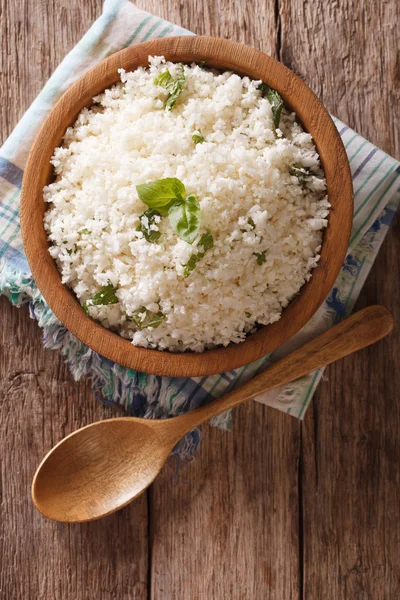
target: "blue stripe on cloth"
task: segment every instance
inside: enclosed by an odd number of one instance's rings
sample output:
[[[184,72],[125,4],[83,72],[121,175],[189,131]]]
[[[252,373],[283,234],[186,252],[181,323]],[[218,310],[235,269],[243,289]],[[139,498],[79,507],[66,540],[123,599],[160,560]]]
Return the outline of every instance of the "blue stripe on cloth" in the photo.
[[[178,378],[174,380],[175,393],[170,397],[173,398],[180,393],[186,396],[188,404],[186,410],[190,410],[198,407],[214,399],[214,396],[207,390],[202,387],[202,383],[208,378],[205,377],[199,382],[191,378],[186,379]],[[195,402],[190,401],[195,397]],[[170,408],[172,409],[173,404]]]
[[[367,156],[357,168],[354,172],[352,176],[353,180],[357,177],[362,170],[369,161],[378,150],[377,148],[374,148]]]
[[[29,273],[30,269],[26,258],[24,254],[18,250],[12,247],[7,243],[0,240],[0,258],[7,261],[7,266],[14,270],[23,272],[25,274]]]
[[[19,210],[15,210],[10,207],[10,206],[0,203],[0,218],[4,217],[10,222],[12,222],[19,227],[20,223],[19,218]]]
[[[382,217],[381,219],[381,223],[389,227],[391,224],[393,220],[396,213],[397,212],[388,207],[385,208],[385,213]]]
[[[343,127],[339,132],[339,136],[340,135],[342,136],[349,128],[347,126]]]
[[[192,380],[195,385],[195,386],[191,391],[187,398],[190,407],[193,408],[191,405],[192,400],[195,395],[201,390],[208,377],[204,377],[198,382],[196,382]],[[206,393],[209,394],[208,390]],[[197,403],[195,405],[197,408]]]
[[[232,373],[233,372],[227,372],[225,373],[221,373],[220,376],[221,377],[227,381],[230,382],[234,376]]]
[[[22,169],[6,159],[0,156],[0,177],[1,177],[11,184],[19,188],[21,187],[23,175],[23,171]]]

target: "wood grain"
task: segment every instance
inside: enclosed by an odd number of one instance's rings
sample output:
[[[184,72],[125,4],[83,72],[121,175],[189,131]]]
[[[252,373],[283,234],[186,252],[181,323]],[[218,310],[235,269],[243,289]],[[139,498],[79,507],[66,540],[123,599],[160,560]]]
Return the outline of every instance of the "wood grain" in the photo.
[[[3,397],[0,412],[0,453],[2,497],[0,507],[0,596],[8,599],[82,600],[103,599],[210,600],[282,600],[293,599],[322,600],[397,600],[400,577],[399,553],[400,519],[399,485],[400,423],[398,358],[400,346],[400,329],[398,325],[389,338],[328,370],[302,425],[296,420],[252,402],[236,411],[231,434],[203,426],[203,443],[196,461],[177,469],[172,459],[150,493],[150,572],[147,568],[146,520],[136,503],[103,523],[71,527],[49,524],[33,512],[28,501],[30,480],[42,452],[73,428],[112,413],[94,400],[88,385],[74,383],[56,354],[43,351],[37,326],[30,320],[26,310],[12,308],[6,299],[0,299],[0,380],[4,396],[13,378],[17,391],[6,404]],[[136,0],[136,4],[198,33],[225,37],[265,50],[295,69],[323,100],[329,110],[399,159],[398,4],[395,0],[359,3],[288,0],[188,0],[184,1]],[[0,54],[0,135],[4,140],[51,72],[102,9],[99,0],[12,0],[0,0],[1,49]],[[398,217],[382,248],[358,303],[359,307],[376,302],[389,306],[400,324],[400,225]],[[34,377],[52,383],[31,410]],[[35,454],[30,443],[33,437],[47,442]]]
[[[252,48],[219,38],[185,36],[152,40],[117,52],[98,64],[69,87],[47,117],[34,141],[24,173],[21,195],[21,228],[25,251],[35,282],[54,313],[67,328],[80,340],[98,353],[119,364],[143,372],[174,377],[195,377],[230,371],[259,359],[273,351],[297,333],[311,318],[326,298],[338,275],[346,253],[352,227],[353,205],[353,188],[348,158],[337,130],[327,111],[303,81],[271,57]],[[48,251],[48,242],[43,222],[46,207],[43,197],[43,187],[52,180],[53,172],[50,161],[55,147],[59,146],[66,130],[75,120],[81,110],[92,104],[92,98],[119,80],[118,68],[130,71],[148,64],[148,56],[159,56],[175,62],[191,63],[203,59],[206,64],[223,70],[229,69],[264,81],[279,92],[313,138],[319,153],[324,171],[331,208],[323,238],[318,265],[313,271],[312,277],[283,311],[279,321],[260,328],[240,344],[232,343],[225,347],[196,352],[162,352],[134,346],[130,341],[107,329],[87,315],[74,295],[62,281],[56,263]]]
[[[400,596],[400,558],[397,550],[400,540],[400,477],[399,472],[400,428],[399,376],[400,322],[399,284],[400,262],[400,221],[398,217],[381,250],[356,308],[380,301],[392,309],[397,325],[390,338],[328,369],[304,421],[301,464],[303,559],[303,597],[312,600],[323,598],[366,600],[394,600]],[[319,2],[307,3],[285,1],[281,4],[281,59],[304,78],[334,114],[395,157],[400,158],[399,128],[400,112],[398,35],[399,3],[388,1],[355,3],[348,0],[340,3]]]
[[[299,423],[261,405],[249,403],[235,411],[234,432],[221,432],[213,428],[204,428],[200,452],[194,462],[178,466],[172,458],[150,490],[151,522],[151,600],[204,600],[263,600],[299,598],[301,565],[300,556],[298,485],[298,462],[300,458],[300,428]]]
[[[301,76],[334,114],[371,141],[399,160],[400,156],[400,57],[398,38],[398,25],[400,21],[400,4],[391,0],[360,3],[349,0],[338,2],[305,2],[280,0],[280,57],[283,62]]]
[[[125,510],[99,523],[68,527],[44,520],[31,504],[30,491],[33,474],[41,457],[54,443],[79,426],[115,414],[115,410],[103,406],[93,396],[87,383],[73,384],[63,361],[57,353],[43,350],[39,330],[35,322],[29,319],[26,308],[17,310],[11,306],[5,298],[0,298],[1,322],[0,355],[1,382],[0,399],[1,494],[0,525],[0,548],[1,564],[0,597],[9,600],[31,598],[57,599],[78,598],[90,600],[94,597],[115,599],[128,598],[143,600],[147,598],[147,506],[145,495]]]

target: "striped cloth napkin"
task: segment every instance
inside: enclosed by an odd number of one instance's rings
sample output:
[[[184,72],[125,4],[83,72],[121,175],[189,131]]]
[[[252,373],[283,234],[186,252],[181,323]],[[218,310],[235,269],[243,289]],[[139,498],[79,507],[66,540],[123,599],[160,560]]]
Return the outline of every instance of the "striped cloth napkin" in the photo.
[[[186,30],[138,9],[127,0],[106,0],[102,14],[82,39],[66,57],[21,120],[0,151],[0,293],[5,294],[17,307],[28,302],[32,318],[36,318],[44,331],[44,343],[46,347],[60,350],[67,360],[74,377],[91,376],[95,392],[99,391],[106,401],[124,405],[130,414],[148,417],[170,416],[192,409],[225,393],[259,373],[270,363],[332,325],[350,313],[391,223],[400,199],[399,182],[400,164],[357,134],[339,120],[334,119],[347,151],[352,171],[355,193],[355,207],[353,229],[347,256],[335,285],[323,306],[301,332],[271,355],[234,371],[202,378],[172,379],[143,374],[113,363],[84,346],[62,326],[45,303],[33,280],[24,253],[19,224],[19,197],[24,167],[33,140],[42,122],[56,101],[72,82],[100,60],[124,47],[158,37],[191,34]],[[322,374],[320,370],[271,393],[264,394],[256,400],[302,419]],[[198,442],[198,432],[194,431],[178,452],[186,456],[193,452]],[[216,418],[214,424],[223,427],[230,427],[230,414]]]

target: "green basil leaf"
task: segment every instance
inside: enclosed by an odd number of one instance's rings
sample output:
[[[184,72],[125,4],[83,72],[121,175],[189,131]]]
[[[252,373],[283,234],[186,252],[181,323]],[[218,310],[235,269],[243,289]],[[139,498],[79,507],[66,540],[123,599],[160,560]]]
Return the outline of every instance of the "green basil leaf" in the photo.
[[[127,315],[128,320],[133,321],[137,327],[141,330],[149,327],[156,328],[160,325],[165,318],[165,315],[160,311],[154,313],[148,310],[144,307],[142,307],[137,310],[130,316]]]
[[[140,221],[140,225],[135,230],[142,232],[146,240],[151,243],[157,243],[157,242],[161,236],[161,232],[159,231],[153,230],[149,227],[153,224],[156,224],[155,217],[160,216],[159,212],[153,209],[149,209],[143,213],[139,217]],[[147,224],[145,223],[147,219]]]
[[[211,233],[207,231],[206,233],[202,234],[199,241],[198,248],[203,250],[195,254],[192,254],[185,266],[184,273],[185,278],[189,276],[196,266],[199,261],[204,257],[205,253],[209,250],[214,247],[214,242],[213,237]]]
[[[199,132],[199,134],[195,133],[192,134],[192,140],[194,141],[195,145],[205,142],[205,139],[202,134],[200,130],[198,130]]]
[[[263,253],[253,253],[254,257],[255,255],[256,257],[257,264],[261,266],[262,264],[266,262],[266,251],[261,252]]]
[[[169,205],[176,200],[183,200],[186,193],[184,184],[178,178],[163,178],[165,179],[158,180],[144,184],[137,185],[136,188],[140,200],[150,208],[157,210],[160,214],[168,214]]]
[[[296,176],[302,184],[306,179],[312,175],[309,168],[305,167],[301,164],[299,163],[295,163],[290,167],[289,171],[290,175]]]
[[[171,110],[175,105],[177,100],[183,89],[185,82],[184,67],[182,63],[179,63],[180,71],[176,77],[173,77],[168,69],[157,76],[154,80],[155,84],[162,87],[168,91],[169,95],[164,105],[167,110]]]
[[[203,69],[205,66],[205,62],[206,61],[202,60],[200,62],[199,60],[198,66]]]
[[[191,194],[183,201],[178,201],[173,203],[170,207],[168,212],[170,223],[172,227],[179,237],[191,245],[197,237],[200,227],[200,207],[197,199]]]
[[[258,86],[262,93],[263,97],[267,98],[271,106],[273,116],[273,120],[275,128],[279,127],[282,108],[283,106],[283,101],[279,93],[275,90],[264,83],[262,83]]]
[[[109,281],[107,285],[102,288],[94,295],[90,298],[84,302],[83,307],[84,311],[88,314],[88,309],[92,306],[98,306],[114,304],[118,303],[119,301],[116,295],[117,288]]]

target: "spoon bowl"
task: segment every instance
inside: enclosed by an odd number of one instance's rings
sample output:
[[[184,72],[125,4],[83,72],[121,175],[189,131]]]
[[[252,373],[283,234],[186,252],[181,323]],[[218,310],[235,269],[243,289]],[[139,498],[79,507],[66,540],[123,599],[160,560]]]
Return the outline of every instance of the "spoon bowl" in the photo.
[[[288,355],[248,382],[222,397],[185,415],[166,420],[153,420],[133,418],[117,418],[98,422],[83,428],[69,435],[51,450],[41,463],[33,480],[32,493],[33,501],[40,512],[47,517],[61,522],[78,522],[94,520],[107,515],[123,507],[145,490],[158,474],[174,446],[184,434],[213,417],[266,391],[284,384],[354,352],[377,341],[389,333],[393,326],[393,320],[389,311],[383,306],[372,306],[357,313]]]
[[[127,417],[105,420],[80,429],[68,436],[58,444],[42,462],[33,481],[32,494],[35,505],[40,507],[42,514],[50,519],[60,520],[60,509],[62,512],[62,521],[69,522],[85,521],[100,518],[126,505],[149,486],[161,469],[179,436],[169,434],[168,422],[131,418]]]

